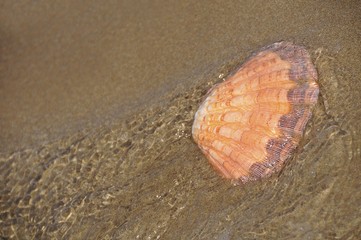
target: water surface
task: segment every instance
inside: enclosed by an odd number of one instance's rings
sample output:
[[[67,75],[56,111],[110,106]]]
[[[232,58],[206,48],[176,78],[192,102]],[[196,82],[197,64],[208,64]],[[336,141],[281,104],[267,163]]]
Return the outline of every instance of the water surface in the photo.
[[[182,239],[355,239],[361,235],[360,184],[361,160],[360,116],[361,82],[360,7],[357,2],[300,1],[291,5],[288,1],[260,1],[184,2],[174,5],[164,1],[154,1],[152,5],[138,1],[135,6],[132,1],[110,2],[106,5],[95,2],[85,4],[76,1],[57,3],[23,1],[16,3],[9,1],[2,6],[0,74],[1,107],[0,210],[0,236],[4,238],[23,239],[172,239],[176,236]],[[292,41],[308,47],[319,74],[320,98],[300,146],[283,171],[270,179],[240,187],[233,186],[229,181],[221,179],[210,167],[191,138],[193,116],[208,89],[237,67],[253,52],[261,47],[280,40]]]

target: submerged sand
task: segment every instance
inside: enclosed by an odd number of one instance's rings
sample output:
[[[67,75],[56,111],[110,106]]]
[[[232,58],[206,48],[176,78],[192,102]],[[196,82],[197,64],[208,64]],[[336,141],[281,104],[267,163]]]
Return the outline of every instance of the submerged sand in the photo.
[[[361,235],[360,187],[361,153],[360,101],[361,97],[361,35],[361,7],[358,1],[338,2],[314,1],[232,1],[212,2],[206,1],[170,3],[166,1],[109,1],[105,4],[98,2],[64,1],[55,3],[46,1],[5,1],[0,9],[0,109],[1,113],[0,124],[0,238],[24,239],[172,239],[176,236],[182,239],[355,239]],[[212,85],[228,74],[253,52],[261,47],[280,40],[292,41],[308,48],[319,73],[320,99],[301,145],[282,173],[268,180],[237,188],[213,172],[191,138],[193,116],[203,96]]]

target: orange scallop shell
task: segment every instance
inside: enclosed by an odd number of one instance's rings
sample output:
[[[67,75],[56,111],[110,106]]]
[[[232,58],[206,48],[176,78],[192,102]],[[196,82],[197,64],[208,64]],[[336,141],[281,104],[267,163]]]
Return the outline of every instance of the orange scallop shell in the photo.
[[[254,55],[247,61],[232,75],[225,81],[214,87],[210,92],[196,113],[192,130],[193,138],[207,158],[212,166],[225,177],[239,181],[246,182],[266,177],[280,170],[298,145],[306,125],[311,116],[311,108],[316,104],[319,91],[317,83],[317,73],[308,53],[305,48],[288,42],[278,42],[264,48]]]

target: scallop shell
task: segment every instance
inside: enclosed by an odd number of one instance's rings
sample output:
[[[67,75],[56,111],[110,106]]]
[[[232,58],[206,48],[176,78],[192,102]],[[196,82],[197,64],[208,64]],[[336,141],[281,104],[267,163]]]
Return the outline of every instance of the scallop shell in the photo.
[[[212,89],[196,113],[192,131],[193,138],[212,165],[222,176],[242,182],[246,182],[267,177],[276,172],[280,171],[287,159],[291,157],[301,138],[306,125],[311,116],[311,110],[317,101],[319,90],[317,83],[317,73],[308,53],[305,48],[288,42],[277,42],[260,50],[247,61],[229,78]]]

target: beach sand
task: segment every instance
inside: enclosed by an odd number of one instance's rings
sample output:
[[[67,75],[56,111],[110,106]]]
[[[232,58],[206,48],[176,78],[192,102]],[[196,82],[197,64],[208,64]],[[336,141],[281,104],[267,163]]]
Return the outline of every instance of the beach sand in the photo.
[[[173,3],[166,1],[87,1],[23,1],[2,1],[0,12],[0,238],[9,239],[357,239],[361,234],[360,202],[361,152],[360,102],[361,96],[361,6],[358,1],[211,1],[180,1]],[[211,168],[190,136],[194,114],[207,91],[241,64],[253,52],[264,46],[281,40],[290,41],[306,47],[310,52],[319,74],[320,98],[299,148],[281,173],[266,180],[241,186],[233,186],[230,181],[220,178]]]

